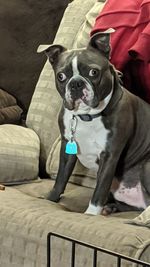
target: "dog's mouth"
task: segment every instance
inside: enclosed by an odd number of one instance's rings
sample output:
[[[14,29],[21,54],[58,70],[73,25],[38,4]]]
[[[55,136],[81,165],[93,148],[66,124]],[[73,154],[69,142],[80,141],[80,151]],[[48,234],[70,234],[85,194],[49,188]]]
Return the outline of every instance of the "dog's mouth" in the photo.
[[[64,101],[64,105],[67,109],[76,111],[80,109],[84,109],[86,105],[87,106],[91,108],[95,108],[99,105],[99,101],[97,97],[94,95],[91,97],[89,97],[89,93],[88,95],[87,90],[85,90],[85,91],[81,97],[75,98],[66,99],[65,97]]]
[[[72,110],[77,110],[81,104],[82,103],[84,102],[80,99],[74,100],[69,100],[69,101],[65,99],[64,100],[64,105],[67,109]]]
[[[84,88],[81,92],[77,93],[73,93],[73,94],[69,92],[66,96],[64,100],[64,104],[67,109],[72,110],[76,110],[80,107],[78,106],[85,105],[90,106],[92,102],[93,97],[93,93],[92,93],[86,88]]]

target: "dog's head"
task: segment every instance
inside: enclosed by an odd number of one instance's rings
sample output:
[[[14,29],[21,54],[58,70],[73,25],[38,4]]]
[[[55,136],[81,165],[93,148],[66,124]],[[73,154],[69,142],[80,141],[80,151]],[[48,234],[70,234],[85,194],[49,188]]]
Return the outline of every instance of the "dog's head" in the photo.
[[[70,110],[77,110],[79,106],[83,104],[88,106],[94,108],[98,107],[100,102],[106,98],[110,93],[112,89],[112,71],[111,73],[112,66],[109,61],[110,49],[109,38],[110,40],[110,33],[114,31],[113,29],[109,29],[108,31],[104,32],[97,33],[93,35],[87,47],[79,49],[68,50],[64,47],[60,45],[52,45],[47,48],[44,52],[45,52],[54,70],[55,75],[56,85],[58,91],[64,101],[64,106]]]

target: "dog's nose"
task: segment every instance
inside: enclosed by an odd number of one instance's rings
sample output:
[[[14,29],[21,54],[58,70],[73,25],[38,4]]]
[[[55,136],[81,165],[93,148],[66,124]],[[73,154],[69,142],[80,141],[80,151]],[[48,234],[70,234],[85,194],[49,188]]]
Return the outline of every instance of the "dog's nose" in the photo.
[[[72,91],[79,90],[80,88],[80,90],[84,88],[84,82],[81,80],[77,80],[73,79],[70,83],[70,86]]]

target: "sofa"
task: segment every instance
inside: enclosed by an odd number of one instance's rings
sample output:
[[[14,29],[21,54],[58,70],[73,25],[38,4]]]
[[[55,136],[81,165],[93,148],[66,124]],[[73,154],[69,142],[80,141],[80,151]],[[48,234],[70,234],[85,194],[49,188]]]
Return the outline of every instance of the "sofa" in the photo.
[[[61,106],[61,100],[55,88],[53,70],[47,61],[39,77],[29,108],[26,121],[26,127],[10,124],[4,124],[0,126],[0,184],[5,185],[5,190],[0,190],[0,267],[43,267],[47,266],[47,235],[51,232],[55,232],[86,243],[104,248],[137,259],[150,263],[150,207],[141,213],[137,212],[127,212],[117,213],[107,216],[98,215],[94,216],[84,214],[92,194],[96,179],[96,174],[85,168],[78,162],[68,184],[65,192],[58,203],[54,203],[47,200],[47,194],[52,187],[57,173],[60,143],[59,133],[57,121],[57,116]],[[94,23],[96,17],[105,4],[105,1],[89,0],[74,0],[67,7],[55,38],[54,43],[63,45],[69,48],[85,47],[89,38],[89,33]],[[70,245],[64,240],[54,239],[51,247],[53,267],[70,267]],[[75,266],[82,267],[88,267],[92,266],[92,252],[89,248],[84,248],[79,245],[76,248],[76,262]],[[115,267],[117,263],[115,257],[99,252],[97,256],[97,267]],[[121,266],[138,266],[124,260]],[[39,55],[44,59],[44,54]]]

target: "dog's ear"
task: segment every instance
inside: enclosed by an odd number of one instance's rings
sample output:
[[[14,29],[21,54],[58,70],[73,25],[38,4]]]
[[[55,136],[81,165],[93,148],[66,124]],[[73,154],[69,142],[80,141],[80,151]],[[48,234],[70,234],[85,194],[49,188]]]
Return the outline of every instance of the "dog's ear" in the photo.
[[[40,53],[44,52],[48,58],[51,64],[53,65],[57,59],[59,55],[63,52],[67,50],[66,48],[60,45],[52,45],[48,46],[44,45],[40,45],[38,48],[37,52]]]
[[[91,46],[97,49],[103,53],[104,53],[107,58],[109,59],[110,55],[110,49],[111,51],[110,44],[110,34],[114,32],[115,32],[115,30],[111,28],[109,28],[109,29],[103,32],[98,32],[93,35],[90,40],[89,45],[90,46]]]

